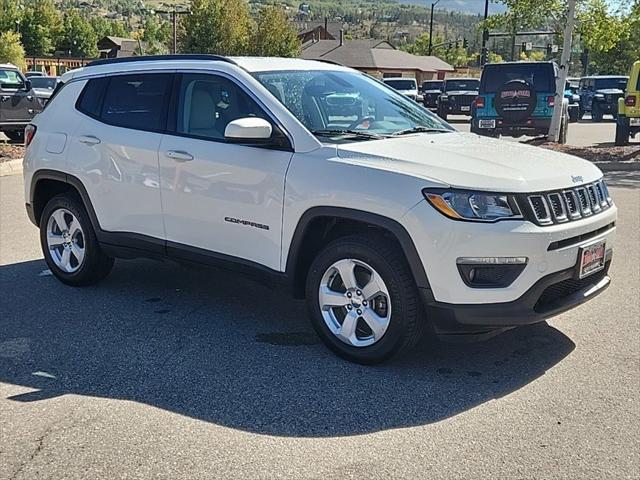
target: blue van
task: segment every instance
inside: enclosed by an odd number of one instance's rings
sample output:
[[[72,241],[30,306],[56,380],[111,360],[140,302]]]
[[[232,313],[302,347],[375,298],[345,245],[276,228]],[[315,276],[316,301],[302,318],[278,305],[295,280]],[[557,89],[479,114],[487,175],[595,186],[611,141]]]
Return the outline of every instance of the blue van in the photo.
[[[506,62],[485,65],[482,72],[478,96],[472,106],[472,116],[471,131],[478,134],[496,137],[502,135],[515,137],[526,136],[547,135],[551,122],[555,101],[556,80],[558,73],[558,66],[552,62]],[[565,144],[568,121],[567,100],[563,100],[563,115],[561,125],[560,141]]]

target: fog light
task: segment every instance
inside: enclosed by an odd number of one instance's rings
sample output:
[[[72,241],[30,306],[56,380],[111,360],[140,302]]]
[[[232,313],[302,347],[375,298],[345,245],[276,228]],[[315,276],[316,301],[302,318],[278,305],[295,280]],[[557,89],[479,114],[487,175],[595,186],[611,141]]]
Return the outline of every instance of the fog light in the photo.
[[[467,286],[474,288],[505,288],[512,284],[525,268],[528,260],[526,257],[462,257],[457,259],[457,267],[462,279]]]

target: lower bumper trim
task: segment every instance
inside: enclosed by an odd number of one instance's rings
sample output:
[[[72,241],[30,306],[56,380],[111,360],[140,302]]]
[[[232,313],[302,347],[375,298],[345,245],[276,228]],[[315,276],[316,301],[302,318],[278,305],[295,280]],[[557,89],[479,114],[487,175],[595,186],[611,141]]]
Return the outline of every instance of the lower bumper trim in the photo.
[[[611,280],[608,273],[611,262],[611,251],[608,251],[604,270],[580,280],[575,280],[575,267],[553,273],[542,278],[519,298],[511,302],[482,304],[453,304],[435,301],[428,291],[422,292],[429,318],[432,319],[436,333],[440,336],[472,335],[482,337],[508,328],[536,323],[569,310],[597,296],[609,287]]]

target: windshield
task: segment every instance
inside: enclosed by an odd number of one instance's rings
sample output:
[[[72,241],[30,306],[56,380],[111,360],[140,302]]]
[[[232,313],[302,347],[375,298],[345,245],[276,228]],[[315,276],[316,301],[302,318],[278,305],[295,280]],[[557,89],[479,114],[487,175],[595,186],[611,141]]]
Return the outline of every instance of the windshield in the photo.
[[[621,77],[617,78],[606,78],[596,79],[595,84],[595,89],[617,89],[624,90],[626,87],[628,81],[626,77]]]
[[[397,90],[413,90],[417,89],[417,86],[415,80],[409,79],[384,79],[384,83]]]
[[[424,91],[429,90],[442,90],[444,82],[440,81],[425,81],[427,82],[423,82],[422,87]]]
[[[7,89],[16,88],[21,88],[24,82],[18,71],[14,70],[4,69],[0,69],[0,87]]]
[[[400,133],[408,133],[412,129],[444,131],[454,131],[448,124],[416,103],[368,76],[357,72],[341,71],[272,71],[254,74],[256,78],[302,123],[311,131],[322,138],[339,138],[338,132],[348,131],[358,133],[357,139],[364,139]],[[336,133],[332,137],[327,132]]]
[[[32,87],[35,88],[48,89],[53,90],[57,83],[57,78],[53,77],[32,77],[31,79]]]
[[[520,64],[496,64],[492,66],[486,66],[483,72],[481,82],[482,86],[481,89],[483,93],[496,93],[503,85],[512,80],[523,80],[533,87],[536,92],[555,92],[555,73],[552,63],[542,63]]]
[[[454,79],[450,80],[447,80],[445,84],[445,91],[456,91],[479,90],[479,80],[473,79],[467,79],[459,80]]]

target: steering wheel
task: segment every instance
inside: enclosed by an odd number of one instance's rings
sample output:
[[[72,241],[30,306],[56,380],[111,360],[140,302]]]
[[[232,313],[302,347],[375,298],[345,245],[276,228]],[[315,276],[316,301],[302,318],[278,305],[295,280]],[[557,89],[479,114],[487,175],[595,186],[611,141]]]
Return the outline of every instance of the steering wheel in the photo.
[[[375,121],[375,117],[371,116],[364,116],[359,118],[349,125],[348,128],[350,130],[356,129],[359,126],[366,122],[370,122]],[[369,128],[368,124],[365,130]]]

